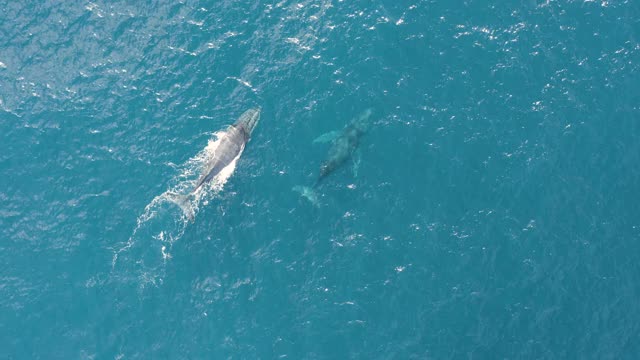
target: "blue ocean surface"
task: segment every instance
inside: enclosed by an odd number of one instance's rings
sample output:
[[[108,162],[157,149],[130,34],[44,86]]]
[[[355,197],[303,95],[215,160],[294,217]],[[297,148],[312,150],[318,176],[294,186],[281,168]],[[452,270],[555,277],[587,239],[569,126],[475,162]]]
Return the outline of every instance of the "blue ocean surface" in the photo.
[[[229,1],[44,1],[0,1],[0,359],[638,359],[640,348],[640,2],[632,0],[590,1],[533,0],[497,2],[303,0]],[[210,185],[192,201],[193,218],[166,198],[167,191],[188,191],[223,130],[249,108],[261,108],[261,120],[227,180]],[[348,151],[348,159],[315,186],[316,206],[293,188],[314,186],[333,143],[313,141],[324,134],[345,128],[367,109],[372,109],[369,128]]]

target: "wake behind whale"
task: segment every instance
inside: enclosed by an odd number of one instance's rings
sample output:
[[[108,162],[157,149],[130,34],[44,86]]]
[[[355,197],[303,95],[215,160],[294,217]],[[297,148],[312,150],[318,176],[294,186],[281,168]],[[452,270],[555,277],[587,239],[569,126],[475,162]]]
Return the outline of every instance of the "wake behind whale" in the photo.
[[[128,240],[113,254],[112,269],[120,262],[137,265],[143,272],[137,275],[145,283],[155,283],[163,277],[158,271],[171,256],[171,250],[173,243],[182,237],[188,225],[194,221],[201,203],[206,204],[222,191],[225,184],[234,172],[238,160],[242,154],[253,130],[257,124],[260,114],[260,109],[252,109],[245,112],[235,123],[224,130],[216,133],[205,148],[178,168],[178,174],[171,179],[169,189],[156,197],[146,206],[142,214],[138,216],[136,226]]]

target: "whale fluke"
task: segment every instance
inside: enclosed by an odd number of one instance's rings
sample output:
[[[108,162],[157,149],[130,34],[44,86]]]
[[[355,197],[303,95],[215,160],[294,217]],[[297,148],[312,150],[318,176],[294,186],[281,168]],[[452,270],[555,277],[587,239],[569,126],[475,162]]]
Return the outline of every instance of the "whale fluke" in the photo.
[[[303,197],[310,201],[314,206],[318,207],[321,205],[320,204],[317,192],[312,188],[307,186],[295,186],[291,189],[296,192],[297,192]]]
[[[168,190],[165,194],[167,199],[171,202],[179,206],[183,212],[186,217],[191,221],[193,221],[195,217],[195,210],[191,201],[194,197],[193,192],[187,195],[176,193]]]

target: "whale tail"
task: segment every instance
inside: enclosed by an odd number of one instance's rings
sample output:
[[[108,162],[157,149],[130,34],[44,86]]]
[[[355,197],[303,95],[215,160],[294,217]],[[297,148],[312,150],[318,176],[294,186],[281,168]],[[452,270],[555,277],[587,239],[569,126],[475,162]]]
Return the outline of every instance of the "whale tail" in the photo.
[[[190,193],[187,195],[176,193],[169,190],[166,194],[166,198],[171,202],[172,202],[180,207],[184,214],[189,220],[189,221],[193,222],[195,217],[195,210],[191,201],[194,197],[194,193]]]
[[[295,186],[291,189],[296,192],[297,192],[303,197],[310,201],[314,206],[319,207],[320,203],[318,195],[314,188],[306,186]]]

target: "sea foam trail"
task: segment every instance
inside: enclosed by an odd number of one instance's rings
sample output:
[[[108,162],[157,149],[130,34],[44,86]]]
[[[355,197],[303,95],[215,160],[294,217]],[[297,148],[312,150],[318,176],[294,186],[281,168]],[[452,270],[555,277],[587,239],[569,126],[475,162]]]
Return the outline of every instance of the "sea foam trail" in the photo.
[[[136,225],[127,241],[122,243],[114,251],[112,261],[112,271],[123,270],[127,278],[133,277],[141,281],[141,285],[162,283],[165,264],[171,257],[171,250],[174,243],[182,238],[188,225],[194,221],[199,209],[200,204],[206,204],[222,191],[225,184],[233,173],[242,151],[238,154],[234,160],[212,179],[210,183],[191,193],[203,168],[207,161],[216,156],[216,151],[223,137],[227,135],[225,131],[214,133],[214,137],[203,150],[182,165],[177,166],[178,174],[171,179],[168,190],[157,196],[146,205],[143,212],[137,218]]]

